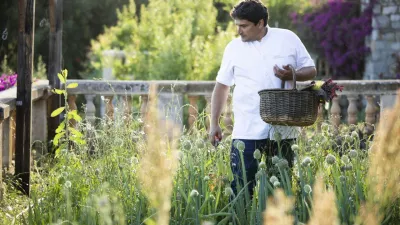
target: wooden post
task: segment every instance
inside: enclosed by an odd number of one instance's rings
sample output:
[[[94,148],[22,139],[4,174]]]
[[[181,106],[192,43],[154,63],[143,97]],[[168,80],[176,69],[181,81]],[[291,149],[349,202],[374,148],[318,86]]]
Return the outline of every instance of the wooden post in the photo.
[[[15,173],[20,183],[20,187],[28,196],[30,189],[30,159],[31,153],[30,149],[31,145],[31,98],[32,83],[33,61],[35,8],[35,0],[19,0],[19,24],[18,47],[18,68],[16,110],[16,142],[15,165]]]
[[[50,23],[49,46],[49,67],[47,76],[49,83],[52,88],[61,88],[60,82],[56,74],[61,72],[62,52],[62,30],[63,8],[63,0],[49,0],[49,15]],[[48,126],[48,140],[53,140],[55,135],[55,131],[60,123],[61,119],[60,116],[52,117],[50,116],[53,111],[58,108],[62,106],[63,102],[63,96],[59,95],[51,95],[48,100],[48,108],[47,112]],[[52,152],[52,147],[50,144],[49,148],[49,152]]]

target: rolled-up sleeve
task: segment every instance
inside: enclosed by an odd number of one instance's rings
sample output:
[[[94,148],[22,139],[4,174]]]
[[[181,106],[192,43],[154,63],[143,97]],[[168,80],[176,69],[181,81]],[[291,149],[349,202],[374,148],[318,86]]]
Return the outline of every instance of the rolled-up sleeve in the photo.
[[[222,62],[216,78],[216,81],[227,86],[231,86],[234,85],[234,67],[233,62],[232,47],[229,43],[224,51]]]
[[[294,39],[296,51],[296,70],[298,70],[305,67],[315,67],[315,64],[313,60],[302,42],[298,36],[294,34]]]

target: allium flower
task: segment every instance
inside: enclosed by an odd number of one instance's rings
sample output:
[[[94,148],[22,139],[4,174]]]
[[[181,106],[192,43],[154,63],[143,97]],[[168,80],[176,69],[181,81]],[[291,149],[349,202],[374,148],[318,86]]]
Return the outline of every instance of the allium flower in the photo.
[[[266,163],[264,162],[260,162],[259,164],[259,168],[262,169],[266,169]]]
[[[209,197],[211,201],[215,201],[215,196],[211,194],[210,193]]]
[[[279,162],[279,157],[277,156],[273,156],[272,159],[272,163],[275,164]]]
[[[348,156],[347,155],[343,155],[341,158],[341,160],[344,164],[348,164],[350,161]]]
[[[280,159],[278,163],[276,165],[278,168],[283,169],[288,168],[289,166],[288,161],[285,159]]]
[[[245,143],[242,141],[238,140],[235,142],[235,146],[238,150],[243,152],[245,148]]]
[[[276,181],[279,181],[277,177],[275,176],[271,176],[269,180],[273,185]]]
[[[359,136],[357,132],[358,131],[352,131],[351,136],[354,140],[355,139],[359,138]]]
[[[195,197],[199,196],[199,192],[196,190],[192,190],[190,194],[190,197]]]
[[[344,139],[346,142],[350,142],[352,139],[353,138],[349,135],[344,135]]]
[[[224,191],[224,193],[226,196],[230,196],[234,194],[232,188],[230,187],[226,187]]]
[[[301,164],[304,166],[309,166],[311,164],[312,160],[311,158],[307,156],[307,157],[304,158]]]
[[[279,181],[275,181],[273,184],[274,187],[276,188],[280,187],[280,182]]]
[[[183,147],[183,149],[188,150],[186,151],[191,150],[192,146],[190,142],[191,141],[184,141],[182,145]]]
[[[307,193],[308,194],[312,192],[312,190],[311,186],[307,184],[307,185],[304,186],[304,190],[306,194]]]
[[[70,181],[66,181],[65,184],[66,189],[67,188],[71,188],[72,184]]]
[[[295,152],[297,152],[299,150],[299,146],[297,144],[293,144],[291,147],[291,149]]]
[[[202,179],[205,181],[209,181],[210,177],[208,176],[206,176]]]
[[[256,149],[253,154],[253,157],[258,160],[262,159],[261,158],[261,153],[259,149]]]
[[[196,144],[197,148],[201,149],[205,147],[205,144],[203,140],[199,139],[196,141]]]
[[[356,150],[352,149],[351,151],[350,149],[349,156],[352,158],[356,158],[358,156],[358,152]]]
[[[331,164],[329,165],[335,164],[336,160],[335,156],[331,154],[328,154],[326,157],[326,163]]]

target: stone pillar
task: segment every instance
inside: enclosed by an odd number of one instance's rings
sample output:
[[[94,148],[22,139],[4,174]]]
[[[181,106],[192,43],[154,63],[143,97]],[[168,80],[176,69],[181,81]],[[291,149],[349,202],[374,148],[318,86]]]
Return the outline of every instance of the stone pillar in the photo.
[[[103,58],[102,63],[103,67],[102,76],[103,80],[114,80],[115,78],[113,74],[113,61],[116,59],[121,59],[125,58],[125,54],[124,51],[110,50],[105,50],[107,51],[103,51]],[[105,115],[106,109],[105,107],[106,103],[102,101],[100,101],[100,117],[102,117]]]
[[[36,150],[36,152],[42,155],[47,153],[46,143],[47,139],[47,99],[40,99],[38,100],[33,102],[32,105],[33,110],[32,111],[32,128],[33,128],[31,132],[32,134],[31,141],[32,139],[32,148]]]
[[[399,78],[400,71],[396,71],[397,67],[396,61],[396,57],[400,57],[400,8],[398,5],[397,1],[378,1],[374,6],[373,11],[372,28],[373,28],[371,36],[366,39],[366,44],[371,50],[371,55],[366,60],[366,66],[364,74],[364,79],[392,79]],[[369,0],[368,0],[361,1],[368,4]]]

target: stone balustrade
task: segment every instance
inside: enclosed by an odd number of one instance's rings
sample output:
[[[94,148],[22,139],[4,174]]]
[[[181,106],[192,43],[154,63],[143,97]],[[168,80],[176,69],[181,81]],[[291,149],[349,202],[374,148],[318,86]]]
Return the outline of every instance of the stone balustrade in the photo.
[[[136,113],[141,114],[146,113],[149,88],[151,84],[158,84],[158,106],[163,113],[162,117],[172,119],[183,128],[183,124],[188,124],[192,127],[199,116],[198,102],[203,98],[207,104],[205,112],[210,113],[211,94],[215,84],[213,81],[103,81],[81,80],[69,80],[68,83],[79,83],[77,88],[68,90],[68,104],[71,109],[82,108],[77,103],[77,97],[80,95],[84,96],[85,106],[85,119],[90,122],[94,122],[96,117],[96,108],[101,106],[94,101],[99,96],[103,96],[104,108],[104,117],[113,120],[115,115],[116,104],[121,104],[126,115],[130,115],[133,111],[131,99],[140,98],[140,107]],[[358,81],[337,81],[339,85],[344,85],[344,91],[338,93],[339,97],[334,99],[331,104],[320,107],[319,113],[320,117],[336,126],[342,123],[354,124],[363,120],[372,130],[380,118],[384,117],[384,109],[393,106],[396,92],[400,87],[400,80],[360,80]],[[15,111],[16,87],[0,92],[0,143],[2,150],[0,161],[2,167],[9,167],[14,153],[15,143]],[[51,93],[48,81],[39,81],[34,83],[32,90],[32,135],[32,143],[40,142],[47,143],[47,98]],[[225,126],[225,131],[229,133],[232,129],[233,121],[230,100],[229,98],[229,107],[225,107],[222,122]],[[297,88],[300,89],[310,82],[297,82]],[[183,110],[187,110],[187,117],[184,122]],[[210,120],[206,120],[207,125]]]
[[[0,141],[0,145],[2,150],[0,156],[0,164],[1,168],[9,168],[15,153],[16,115],[16,87],[13,87],[4,91],[0,92],[0,132],[1,136]],[[33,83],[32,90],[32,127],[31,140],[34,145],[38,144],[39,145],[47,140],[47,99],[50,93],[51,94],[47,79]],[[46,146],[38,146],[37,149],[46,150]],[[0,177],[1,179],[1,172]]]

